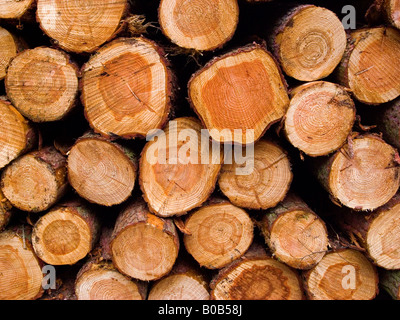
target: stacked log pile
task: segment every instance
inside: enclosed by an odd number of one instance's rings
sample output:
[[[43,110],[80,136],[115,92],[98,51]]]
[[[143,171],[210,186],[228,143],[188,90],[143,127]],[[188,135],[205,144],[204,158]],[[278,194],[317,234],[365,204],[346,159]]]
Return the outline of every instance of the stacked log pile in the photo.
[[[351,300],[400,299],[400,1],[388,0],[343,1],[213,0],[84,0],[0,0],[0,300]],[[346,5],[354,5],[354,29],[348,28],[342,9]]]

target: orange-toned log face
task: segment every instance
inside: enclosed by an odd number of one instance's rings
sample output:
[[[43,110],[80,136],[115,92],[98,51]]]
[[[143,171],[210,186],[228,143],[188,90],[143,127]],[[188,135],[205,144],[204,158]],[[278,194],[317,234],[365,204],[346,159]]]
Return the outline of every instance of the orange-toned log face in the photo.
[[[117,135],[127,139],[139,136],[145,137],[152,129],[160,129],[166,120],[171,107],[172,87],[172,75],[167,66],[167,62],[159,52],[158,47],[152,42],[143,38],[118,38],[100,49],[83,67],[82,88],[82,102],[85,108],[85,115],[91,127],[97,132],[105,136]]]
[[[256,45],[242,48],[213,60],[191,78],[189,82],[189,96],[192,106],[201,119],[215,141],[235,142],[239,144],[249,144],[257,141],[269,126],[283,117],[289,104],[289,100],[286,87],[277,64],[268,51],[260,46]]]
[[[55,255],[63,255],[67,254],[71,252],[77,248],[80,242],[80,235],[79,231],[74,223],[70,221],[66,220],[55,220],[46,227],[43,232],[43,243],[48,251]]]
[[[152,75],[150,66],[145,59],[138,54],[132,53],[125,53],[120,56],[108,61],[104,65],[99,84],[99,89],[105,102],[113,113],[116,119],[120,121],[125,115],[136,114],[146,109],[153,110],[148,104],[151,96],[151,91]]]
[[[205,107],[209,110],[211,120],[216,127],[221,128],[250,129],[255,127],[266,108],[272,107],[272,103],[275,98],[271,89],[270,78],[261,61],[255,60],[251,62],[245,62],[229,67],[223,67],[219,68],[217,73],[210,79],[204,87],[202,94]]]
[[[400,79],[398,75],[400,71],[400,31],[394,28],[371,28],[364,31],[357,31],[352,34],[356,41],[355,48],[351,54],[348,65],[348,83],[356,98],[362,102],[370,104],[378,104],[390,101],[399,96],[400,92]]]

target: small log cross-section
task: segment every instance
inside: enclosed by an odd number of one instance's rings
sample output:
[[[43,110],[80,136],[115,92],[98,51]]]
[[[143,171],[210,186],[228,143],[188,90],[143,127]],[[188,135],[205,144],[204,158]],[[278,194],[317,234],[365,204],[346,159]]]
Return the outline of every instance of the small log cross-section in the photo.
[[[194,265],[194,263],[189,263],[180,256],[177,261],[172,270],[168,275],[157,281],[152,285],[149,291],[148,300],[209,300],[210,297],[207,277],[202,272],[199,267]]]
[[[185,229],[188,233],[184,235],[184,244],[187,251],[200,265],[210,269],[220,269],[244,254],[250,246],[253,240],[253,223],[247,212],[242,209],[231,204],[227,200],[222,202],[213,204],[205,205],[196,211],[190,214],[185,221]]]
[[[52,147],[47,147],[38,151],[31,152],[19,158],[6,167],[1,176],[1,188],[3,193],[13,206],[21,210],[31,212],[40,212],[46,210],[55,204],[66,192],[68,187],[66,161],[65,157]]]
[[[36,223],[33,229],[32,236],[32,242],[36,255],[45,262],[52,265],[70,265],[74,264],[85,257],[93,248],[99,236],[99,222],[95,212],[90,207],[79,200],[76,200],[59,205],[41,217]]]
[[[78,300],[145,300],[146,296],[146,285],[141,283],[122,274],[116,269],[110,261],[102,260],[104,261],[88,261],[80,270],[76,278],[75,287],[75,292]]]
[[[333,83],[322,81],[315,81],[300,86],[292,90],[290,104],[285,117],[284,131],[287,138],[291,144],[309,156],[323,156],[337,150],[345,143],[348,136],[351,132],[355,120],[356,112],[354,103],[350,96],[343,87]]]
[[[26,119],[7,101],[0,100],[0,169],[4,167],[12,161],[31,149],[36,141],[36,136],[35,131]]]
[[[400,1],[398,0],[384,0],[384,5],[383,3],[385,17],[390,24],[399,29],[400,29]]]
[[[400,79],[398,75],[400,71],[400,30],[390,27],[377,27],[361,29],[352,32],[347,49],[339,66],[337,77],[340,83],[351,90],[355,98],[366,104],[376,105],[391,101],[400,95]]]
[[[37,0],[0,0],[0,19],[19,19],[25,14],[32,8],[33,8],[36,1]]]
[[[138,202],[132,202],[122,211],[116,221],[110,244],[113,264],[120,272],[130,277],[140,280],[146,281],[157,280],[164,276],[170,272],[177,258],[179,249],[179,236],[172,220],[160,218],[150,213],[144,201],[138,200]]]
[[[41,263],[34,253],[29,240],[30,229],[24,226],[16,228],[4,231],[0,235],[0,300],[33,300],[39,298],[43,293],[42,284],[43,276]]]
[[[221,190],[229,199],[234,205],[245,208],[254,209],[267,209],[273,207],[283,200],[289,190],[293,177],[290,161],[284,149],[274,142],[262,139],[255,143],[254,148],[254,167],[250,174],[237,174],[239,169],[242,165],[233,160],[231,164],[224,163],[218,181],[219,186]]]
[[[130,196],[135,184],[137,166],[135,157],[131,151],[117,143],[109,141],[96,135],[87,134],[77,140],[71,149],[68,156],[68,178],[71,185],[80,196],[93,203],[106,206],[110,206],[122,203]]]
[[[304,297],[299,275],[297,271],[271,257],[267,256],[266,253],[258,248],[254,250],[255,246],[253,244],[244,257],[238,259],[219,271],[210,283],[212,300],[303,300]]]
[[[205,202],[214,190],[223,159],[220,148],[215,149],[208,137],[202,133],[202,127],[200,121],[192,117],[182,117],[170,121],[162,134],[147,143],[142,152],[139,165],[139,181],[144,198],[148,204],[150,211],[159,216],[166,217],[181,215]]]
[[[161,0],[159,8],[159,23],[164,34],[174,43],[181,47],[200,51],[205,50],[213,50],[223,46],[228,41],[229,41],[235,32],[239,18],[239,8],[237,0],[193,0],[189,1],[183,0]]]
[[[169,64],[161,50],[153,41],[142,38],[119,38],[102,47],[82,68],[82,80],[81,84],[82,90],[81,100],[85,108],[85,115],[91,127],[97,132],[108,137],[119,136],[125,138],[132,138],[138,136],[145,137],[152,129],[160,129],[167,120],[170,112],[174,86],[174,77],[170,69]]]
[[[37,10],[36,15],[41,28],[49,37],[53,39],[58,46],[67,51],[78,53],[91,52],[96,50],[104,43],[112,38],[122,27],[122,19],[127,10],[128,0],[96,0],[74,1],[44,0],[37,0]]]
[[[361,252],[351,249],[341,249],[326,254],[322,260],[312,269],[303,273],[304,285],[308,299],[313,300],[372,300],[378,294],[378,274],[376,269],[370,261]]]
[[[400,269],[400,195],[396,194],[388,203],[369,214],[364,214],[347,210],[342,211],[337,216],[337,221],[342,230],[349,234],[349,236],[354,236],[359,240],[361,245],[366,249],[368,255],[377,266],[387,269]]]
[[[262,45],[252,44],[213,59],[204,67],[193,75],[189,82],[188,89],[188,96],[192,106],[215,141],[234,142],[240,144],[249,144],[258,140],[272,123],[279,121],[284,115],[289,104],[289,99],[285,82],[278,66],[271,54]]]
[[[352,209],[359,210],[373,210],[387,203],[396,193],[400,184],[400,168],[397,161],[398,155],[396,150],[376,135],[370,134],[364,134],[349,139],[345,145],[328,158],[321,159],[314,163],[317,165],[313,168],[319,180],[325,188],[332,196],[334,201]]]
[[[272,46],[274,54],[280,63],[284,72],[289,76],[302,81],[312,81],[321,79],[329,76],[340,62],[346,47],[346,34],[343,25],[335,13],[325,8],[309,5],[302,5],[295,8],[284,17],[273,32]]]
[[[57,121],[65,117],[75,105],[78,92],[78,67],[70,61],[70,57],[62,51],[45,47],[38,47],[34,49],[26,50],[13,59],[8,69],[5,84],[7,95],[15,107],[27,118],[35,122]]]
[[[279,205],[265,212],[258,224],[264,238],[273,255],[280,261],[296,269],[309,269],[318,263],[323,257],[328,249],[328,238],[327,229],[323,220],[318,217],[307,205],[303,200],[293,194],[289,194]]]

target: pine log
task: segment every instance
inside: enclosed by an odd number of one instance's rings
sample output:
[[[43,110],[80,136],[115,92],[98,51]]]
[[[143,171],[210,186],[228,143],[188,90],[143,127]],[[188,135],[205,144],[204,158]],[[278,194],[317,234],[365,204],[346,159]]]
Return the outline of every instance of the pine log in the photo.
[[[267,209],[275,206],[284,199],[291,185],[293,177],[290,161],[286,152],[281,146],[273,141],[263,139],[255,143],[254,148],[254,168],[250,174],[238,174],[238,170],[243,166],[235,161],[230,164],[225,161],[218,179],[218,184],[224,195],[228,197],[232,204],[240,207],[252,209]]]
[[[44,0],[37,0],[37,7],[36,16],[41,28],[45,34],[54,40],[55,44],[67,51],[78,53],[92,52],[98,49],[102,44],[111,39],[123,28],[123,18],[127,12],[128,8],[128,0],[86,0],[82,2],[72,1]]]
[[[354,212],[350,210],[341,210],[337,216],[336,220],[341,229],[345,231],[349,236],[359,240],[359,242],[366,251],[370,259],[379,267],[387,269],[400,269],[400,195],[396,194],[390,201],[371,213],[365,214]]]
[[[2,193],[0,189],[0,232],[4,230],[7,226],[10,221],[12,214],[13,208],[10,202],[5,198],[3,193]]]
[[[400,95],[400,80],[398,76],[400,69],[400,31],[391,27],[376,27],[360,29],[352,32],[349,39],[347,49],[338,68],[337,78],[339,83],[351,90],[355,98],[364,104],[377,105],[393,100]]]
[[[328,232],[324,221],[314,212],[308,206],[302,199],[290,192],[286,198],[275,207],[267,210],[257,224],[266,242],[274,257],[280,261],[296,269],[309,269],[316,265],[324,256],[328,248]]]
[[[382,288],[395,300],[400,300],[400,270],[380,270],[379,275],[379,283]]]
[[[183,239],[187,252],[193,256],[200,266],[210,269],[219,269],[224,267],[244,254],[250,246],[253,240],[253,223],[248,213],[242,209],[233,205],[227,201],[220,201],[217,203],[213,203],[204,205],[199,209],[191,213],[185,220],[184,224],[186,232]]]
[[[211,1],[197,0],[193,1],[173,0],[161,0],[158,13],[159,17],[159,23],[164,34],[174,43],[180,47],[202,51],[206,51],[218,49],[231,39],[236,30],[239,18],[239,8],[237,0],[225,0]]]
[[[81,84],[82,94],[81,99],[85,109],[85,115],[91,127],[97,132],[107,137],[119,136],[124,138],[145,137],[152,129],[161,129],[169,117],[174,91],[174,77],[165,56],[160,47],[152,41],[142,38],[119,38],[104,46],[82,67],[82,80]]]
[[[146,281],[157,280],[164,276],[170,272],[177,258],[179,249],[179,237],[174,224],[172,220],[160,218],[150,213],[145,203],[140,200],[131,203],[120,213],[115,224],[110,245],[113,264],[121,273],[135,279]]]
[[[224,268],[220,270],[210,283],[212,300],[303,300],[304,296],[299,275],[297,271],[278,261],[267,255],[263,249],[255,248],[253,243],[246,255],[236,260]]]
[[[343,87],[333,83],[324,81],[316,81],[307,83],[295,88],[291,93],[291,99],[289,107],[285,117],[284,128],[284,133],[291,144],[307,155],[315,157],[327,155],[337,150],[345,143],[347,138],[351,132],[355,120],[356,114],[355,106],[353,100]]]
[[[280,63],[284,72],[289,76],[302,81],[315,81],[329,76],[334,70],[340,62],[346,47],[346,33],[341,22],[335,13],[326,8],[309,5],[299,5],[291,10],[283,17],[272,32],[271,46],[275,56]]]
[[[289,100],[285,81],[276,62],[270,53],[262,45],[252,44],[213,59],[191,77],[188,86],[188,96],[192,107],[199,116],[205,126],[210,132],[211,137],[218,142],[234,142],[240,144],[249,144],[257,141],[272,124],[280,120],[284,115],[289,104]]]
[[[78,139],[69,152],[68,157],[68,178],[71,185],[80,196],[90,202],[106,206],[110,206],[122,203],[130,196],[135,185],[137,165],[136,158],[133,152],[120,144],[113,142],[94,134],[86,134]]]
[[[53,208],[39,219],[34,226],[32,236],[33,247],[37,256],[46,263],[53,265],[72,265],[85,258],[94,247],[98,239],[100,226],[96,214],[91,207],[84,203],[81,199],[70,201],[60,204]]]
[[[0,19],[14,19],[23,20],[24,16],[28,15],[31,10],[32,12],[35,8],[36,2],[36,0],[0,0]]]
[[[219,147],[215,150],[208,137],[203,133],[200,121],[192,117],[182,117],[170,121],[165,129],[164,133],[146,144],[142,152],[139,165],[139,180],[143,196],[149,206],[150,211],[161,217],[167,217],[186,214],[190,210],[199,206],[206,201],[214,190],[221,167],[222,155]]]
[[[11,60],[20,52],[24,50],[27,46],[25,42],[24,42],[18,37],[4,28],[0,27],[0,44],[1,42],[0,51],[0,80],[4,79],[6,75],[6,71],[8,67]],[[1,18],[2,11],[1,8],[2,4],[0,0],[0,20]]]
[[[61,120],[69,113],[76,104],[78,92],[78,67],[72,62],[70,57],[62,51],[46,47],[37,47],[37,48],[26,50],[13,59],[8,68],[5,80],[5,84],[7,95],[15,107],[27,118],[35,122],[44,122]]]
[[[27,152],[31,150],[36,142],[36,135],[35,131],[31,125],[8,101],[4,101],[0,99],[0,169],[4,167],[17,158]]]
[[[40,150],[31,152],[19,158],[6,167],[1,176],[1,189],[6,198],[10,201],[13,206],[24,211],[33,212],[40,212],[46,210],[52,206],[66,193],[68,185],[67,176],[66,159],[52,147],[47,147]]]
[[[397,162],[398,155],[396,150],[384,141],[379,136],[372,134],[363,134],[348,139],[348,142],[340,149],[330,156],[313,162],[315,166],[312,170],[317,176],[322,185],[330,194],[333,200],[337,203],[359,211],[364,211],[373,210],[387,203],[396,193],[400,184],[399,166]]]
[[[74,286],[76,295],[78,300],[145,300],[147,296],[147,282],[138,281],[122,274],[117,270],[112,262],[112,255],[110,245],[113,228],[105,224],[102,228],[98,245],[93,249],[87,262],[82,266],[78,272]]]
[[[34,252],[30,242],[30,228],[26,226],[20,225],[9,229],[0,233],[0,300],[34,300],[40,298],[43,293],[42,283],[43,277],[42,268],[42,264],[37,257]]]
[[[372,263],[366,258],[362,252],[351,249],[343,249],[339,250],[335,250],[326,254],[322,259],[313,269],[303,272],[304,286],[308,300],[371,300],[375,298],[378,292],[378,274],[376,269]]]
[[[102,261],[91,261],[86,263],[78,273],[75,285],[75,290],[78,300],[145,300],[146,296],[145,286],[134,280],[120,273],[110,261],[104,260]]]
[[[209,291],[208,278],[200,268],[193,263],[193,261],[189,260],[185,257],[179,256],[173,268],[170,273],[161,279],[153,283],[149,292],[148,300],[209,300],[210,296]]]

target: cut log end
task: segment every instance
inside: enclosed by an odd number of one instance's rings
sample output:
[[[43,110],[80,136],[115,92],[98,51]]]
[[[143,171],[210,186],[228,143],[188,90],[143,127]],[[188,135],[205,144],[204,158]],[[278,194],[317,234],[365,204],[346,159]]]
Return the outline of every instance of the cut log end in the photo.
[[[0,0],[0,19],[17,19],[21,17],[32,7],[35,2],[35,0],[18,0],[14,1],[4,0]]]
[[[63,52],[55,49],[44,47],[38,47],[38,48],[27,50],[17,56],[10,64],[5,81],[5,85],[8,97],[16,108],[26,117],[35,122],[42,122],[62,120],[75,105],[78,92],[78,71],[76,66],[70,62],[70,58]]]
[[[82,101],[85,108],[85,114],[91,127],[97,132],[109,137],[113,135],[129,138],[138,136],[145,137],[152,129],[160,129],[167,120],[171,106],[171,98],[173,94],[173,75],[168,67],[168,63],[163,56],[159,48],[152,42],[143,38],[120,38],[103,47],[85,65],[82,70]]]
[[[397,204],[382,212],[374,219],[369,227],[366,238],[366,245],[368,253],[378,266],[388,269],[400,269],[400,252],[399,248],[400,242],[400,205],[398,202]]]
[[[136,176],[136,163],[124,151],[120,146],[104,139],[92,137],[79,139],[71,149],[68,156],[68,178],[71,185],[80,196],[91,202],[106,206],[110,206],[122,203],[130,196],[135,184]]]
[[[276,258],[290,266],[297,269],[309,269],[316,265],[324,256],[328,248],[328,235],[325,223],[309,208],[304,201],[290,193],[279,205],[267,211],[260,221],[258,225],[267,244],[272,253]]]
[[[206,128],[210,130],[211,137],[216,141],[234,142],[240,144],[249,144],[258,140],[271,124],[280,120],[284,115],[289,103],[286,87],[277,64],[268,51],[257,45],[251,45],[219,57],[215,58],[193,76],[189,83],[189,96],[192,106],[203,122]]]
[[[160,25],[165,35],[174,43],[181,47],[203,51],[213,50],[223,46],[233,35],[236,29],[239,18],[239,8],[237,0],[226,0],[210,1],[198,0],[189,2],[181,0],[164,0],[160,2],[159,11],[159,19]]]
[[[2,191],[8,200],[16,207],[24,211],[35,212],[43,211],[49,208],[57,202],[65,193],[67,189],[66,168],[66,159],[53,148],[47,148],[40,151],[35,151],[20,157],[11,164],[2,172],[1,183],[1,187]]]
[[[190,233],[184,235],[184,244],[187,250],[195,259],[200,265],[210,269],[219,269],[236,259],[242,256],[247,250],[251,244],[253,239],[253,224],[248,214],[242,209],[232,205],[228,202],[223,202],[218,204],[206,205],[189,216],[185,223],[185,229]]]
[[[301,86],[292,91],[292,96],[288,110],[285,119],[284,129],[287,137],[291,144],[309,156],[321,156],[326,155],[338,149],[344,144],[352,129],[355,119],[356,113],[354,103],[348,93],[340,86],[333,83],[321,81],[316,81]]]
[[[400,29],[400,1],[398,0],[385,0],[384,3],[384,9],[386,12],[386,17],[390,24],[399,29]]]
[[[116,268],[122,273],[136,279],[146,281],[157,280],[164,276],[170,272],[177,258],[179,247],[179,242],[178,235],[172,221],[166,220],[149,213],[147,207],[143,204],[133,203],[122,212],[117,221],[115,226],[111,243],[112,260]]]
[[[209,300],[209,293],[205,284],[205,283],[194,277],[188,274],[173,274],[175,275],[170,275],[160,280],[155,284],[152,287],[149,293],[148,300]]]
[[[274,44],[275,53],[282,66],[283,71],[289,76],[302,81],[312,81],[324,78],[331,74],[340,62],[346,47],[346,34],[343,25],[336,15],[331,11],[325,8],[308,5],[298,7],[294,13],[284,18],[282,23],[275,32],[277,32],[273,40]]]
[[[271,258],[254,258],[250,259],[245,259],[232,266],[228,267],[218,276],[213,280],[212,285],[211,298],[214,300],[303,300],[303,293],[298,274],[288,266]]]
[[[111,39],[121,26],[121,20],[127,9],[127,0],[90,0],[82,2],[77,2],[46,0],[37,0],[37,19],[40,24],[41,29],[51,38],[55,40],[56,44],[67,51],[78,53],[91,52],[99,48],[102,44]]]
[[[290,160],[289,160],[285,151],[278,145],[272,141],[260,140],[254,145],[254,166],[249,174],[243,174],[239,171],[243,167],[232,160],[232,164],[224,164],[221,171],[218,181],[219,186],[221,190],[229,199],[233,204],[242,207],[252,209],[267,209],[273,207],[283,200],[290,187],[293,177]]]
[[[370,135],[366,135],[354,139],[337,152],[331,165],[329,179],[329,188],[334,198],[339,200],[342,204],[350,208],[358,210],[373,210],[387,203],[396,193],[400,184],[400,180],[399,167],[395,160],[396,152],[394,148],[376,136]]]
[[[13,208],[10,202],[6,199],[0,189],[0,232],[3,231],[8,224],[11,218]]]
[[[375,105],[391,101],[400,95],[400,80],[398,76],[400,69],[400,31],[394,28],[388,27],[378,27],[354,31],[351,35],[353,39],[352,49],[343,60],[341,68],[341,74],[338,80],[344,85],[349,87],[356,98],[363,103]]]
[[[221,168],[222,156],[219,149],[215,153],[208,138],[204,138],[201,132],[202,127],[200,122],[194,118],[185,117],[171,120],[165,130],[165,136],[160,136],[146,144],[142,152],[139,168],[139,179],[142,191],[151,211],[160,216],[167,217],[185,214],[190,210],[199,206],[206,201],[214,189]],[[203,155],[210,151],[205,160]]]
[[[0,168],[4,167],[27,151],[29,151],[34,144],[36,135],[33,129],[26,119],[10,104],[7,102],[0,100]]]
[[[102,262],[98,264],[94,264],[87,270],[79,274],[75,283],[75,292],[78,300],[144,300],[142,289],[138,282],[127,277],[118,272],[112,265],[111,263],[106,262]]]
[[[35,252],[39,258],[49,264],[56,265],[72,265],[85,257],[93,248],[93,244],[97,239],[98,225],[96,221],[95,214],[82,206],[78,207],[72,206],[67,206],[54,209],[47,213],[38,220],[33,229],[32,237],[32,241]]]
[[[43,294],[42,283],[43,275],[39,261],[30,246],[27,239],[19,237],[12,231],[8,230],[0,233],[0,300],[33,300],[38,298]]]
[[[324,258],[320,261],[316,267],[306,272],[304,277],[306,292],[309,299],[314,300],[372,300],[378,294],[378,275],[376,269],[371,263],[361,252],[350,249],[346,249],[326,254]]]
[[[9,64],[12,59],[16,56],[18,52],[18,48],[16,42],[15,44],[15,39],[11,33],[5,29],[0,27],[0,43],[2,44],[0,48],[0,80],[4,79],[6,75],[6,71]],[[0,4],[0,19],[1,17],[1,2]]]

